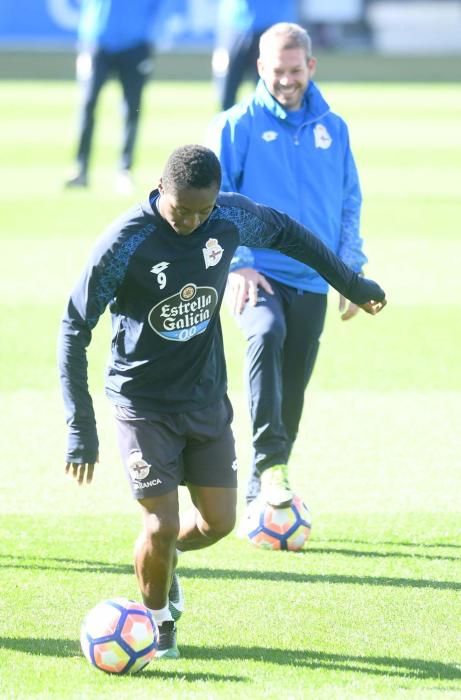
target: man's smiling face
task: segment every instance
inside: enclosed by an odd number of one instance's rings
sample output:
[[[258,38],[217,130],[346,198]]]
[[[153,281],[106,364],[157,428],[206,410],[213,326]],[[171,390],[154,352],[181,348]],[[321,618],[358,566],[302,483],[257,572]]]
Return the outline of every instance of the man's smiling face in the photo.
[[[307,57],[303,48],[281,48],[276,39],[271,44],[266,46],[258,61],[258,72],[269,91],[285,110],[292,111],[300,109],[304,95],[310,80],[314,75],[316,64],[316,59],[312,57]]]

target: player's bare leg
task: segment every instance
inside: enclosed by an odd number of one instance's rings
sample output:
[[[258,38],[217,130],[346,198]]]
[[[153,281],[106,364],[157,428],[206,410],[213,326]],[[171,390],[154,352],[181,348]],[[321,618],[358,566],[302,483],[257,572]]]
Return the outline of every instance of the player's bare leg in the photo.
[[[179,530],[178,494],[176,490],[162,496],[146,498],[138,500],[143,512],[143,527],[135,545],[135,569],[144,604],[151,610],[159,628],[159,646],[156,657],[179,658],[179,653],[176,641],[176,629],[175,620],[179,618],[182,611],[183,604],[177,615],[173,616],[169,596],[172,586],[174,570],[177,562],[176,543]],[[180,585],[176,576],[176,589]]]
[[[179,530],[178,495],[176,490],[162,496],[145,498],[138,501],[143,511],[143,528],[135,544],[135,568],[136,574],[145,605],[152,609],[161,609],[167,604],[168,592],[177,557],[176,552],[176,542]]]
[[[188,484],[193,506],[181,516],[177,548],[181,551],[186,551],[204,548],[212,545],[230,533],[235,525],[237,497],[237,488],[205,487]]]

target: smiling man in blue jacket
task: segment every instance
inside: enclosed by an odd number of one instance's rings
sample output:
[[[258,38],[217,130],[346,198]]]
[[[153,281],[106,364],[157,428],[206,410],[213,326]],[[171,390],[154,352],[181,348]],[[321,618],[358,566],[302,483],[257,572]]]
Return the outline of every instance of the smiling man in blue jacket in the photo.
[[[277,23],[261,36],[258,66],[260,80],[253,95],[216,117],[210,128],[210,141],[221,162],[223,178],[222,189],[241,193],[259,202],[284,211],[316,233],[323,242],[357,273],[361,273],[366,259],[359,233],[361,193],[346,123],[333,112],[312,80],[316,67],[309,34],[297,24]],[[275,507],[291,502],[293,494],[289,483],[287,466],[302,414],[305,391],[313,370],[326,315],[328,284],[315,270],[275,250],[240,247],[232,262],[228,290],[231,307],[247,339],[246,369],[253,434],[254,453],[247,493],[248,504],[261,492],[264,499]],[[360,309],[340,296],[340,309],[344,321],[352,318]]]

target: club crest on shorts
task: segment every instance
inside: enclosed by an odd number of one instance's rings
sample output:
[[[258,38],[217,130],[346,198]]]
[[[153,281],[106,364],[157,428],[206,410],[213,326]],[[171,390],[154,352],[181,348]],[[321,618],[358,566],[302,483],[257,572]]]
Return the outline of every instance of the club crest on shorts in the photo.
[[[204,257],[206,270],[207,268],[217,265],[221,259],[223,253],[223,249],[216,238],[211,238],[206,241],[205,248],[202,249]]]
[[[127,463],[128,470],[132,478],[139,481],[145,479],[148,475],[150,471],[151,465],[143,459],[142,454],[139,450],[135,450],[130,453]]]

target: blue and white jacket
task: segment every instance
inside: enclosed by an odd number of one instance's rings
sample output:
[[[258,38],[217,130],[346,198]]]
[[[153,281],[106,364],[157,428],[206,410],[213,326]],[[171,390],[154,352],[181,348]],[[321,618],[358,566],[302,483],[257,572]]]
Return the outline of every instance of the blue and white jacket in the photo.
[[[359,233],[360,212],[362,199],[356,166],[350,147],[347,126],[341,118],[332,112],[315,84],[311,81],[305,95],[303,108],[298,112],[286,112],[269,92],[264,82],[260,80],[253,95],[217,116],[210,126],[208,143],[219,156],[223,172],[222,190],[241,193],[256,201],[287,213],[312,231],[335,253],[356,272],[360,272],[367,259],[362,249],[362,240]],[[318,293],[327,293],[328,285],[314,270],[274,250],[239,247],[230,269],[252,267],[271,278],[298,289]]]

